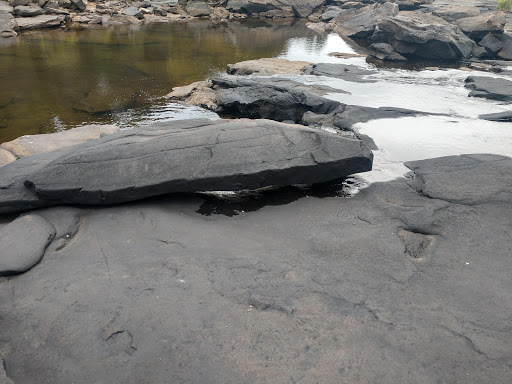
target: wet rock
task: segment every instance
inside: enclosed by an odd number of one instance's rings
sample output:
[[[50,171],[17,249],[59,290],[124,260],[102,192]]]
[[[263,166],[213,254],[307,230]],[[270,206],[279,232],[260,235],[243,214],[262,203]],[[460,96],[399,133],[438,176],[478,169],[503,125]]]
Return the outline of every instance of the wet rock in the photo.
[[[205,17],[210,15],[210,10],[207,4],[208,3],[200,2],[194,2],[186,5],[185,9],[188,14],[195,17]]]
[[[503,47],[503,45],[500,40],[490,33],[488,33],[479,43],[479,45],[485,48],[489,53],[494,55],[498,53]]]
[[[213,78],[212,82],[215,90],[217,107],[216,112],[224,115],[240,117],[272,119],[278,121],[293,121],[297,123],[301,123],[303,114],[308,111],[319,114],[325,114],[333,112],[341,103],[326,99],[318,95],[318,90],[287,79],[251,79],[237,78],[233,79],[223,78]],[[321,88],[320,92],[325,92],[325,88]]]
[[[340,58],[342,59],[360,57],[366,57],[366,55],[362,54],[352,53],[336,52],[332,52],[328,54],[328,56]]]
[[[504,156],[485,154],[473,155],[450,156],[434,159],[406,162],[406,166],[414,172],[408,182],[410,186],[423,195],[435,199],[439,199],[459,204],[474,205],[489,202],[512,202],[512,159]]]
[[[16,16],[25,17],[31,17],[39,15],[43,15],[44,11],[40,6],[36,5],[30,5],[26,6],[19,6],[15,7],[15,12]]]
[[[22,157],[49,152],[54,150],[79,144],[99,138],[104,135],[108,135],[119,132],[119,127],[111,125],[89,125],[72,129],[65,131],[47,134],[33,135],[28,135],[22,136],[12,141],[1,144],[1,147],[5,148],[18,157]]]
[[[496,78],[475,76],[469,76],[465,81],[465,87],[471,90],[468,96],[484,98],[502,101],[512,101],[512,81],[500,78]]]
[[[17,159],[16,156],[6,149],[0,148],[0,167],[16,160]]]
[[[479,115],[479,118],[485,120],[501,122],[512,122],[512,111],[507,111],[503,112]]]
[[[2,251],[0,258],[0,276],[19,274],[27,271],[39,262],[43,256],[47,247],[55,236],[55,229],[52,224],[42,217],[35,214],[20,217],[11,223],[0,229],[0,243]]]
[[[393,46],[397,52],[405,56],[410,55],[433,59],[448,60],[452,60],[462,58],[468,58],[471,54],[474,42],[466,36],[455,26],[438,17],[426,14],[422,12],[401,12],[398,16],[382,18],[378,21],[376,30],[372,40],[380,42],[387,42]]]
[[[363,76],[372,75],[375,72],[353,65],[336,64],[326,63],[319,63],[308,66],[304,69],[304,74],[311,75],[333,77],[342,79],[346,81],[365,83],[368,82],[374,82],[374,80],[365,79]]]
[[[0,13],[0,37],[5,38],[13,37],[17,35],[18,34],[14,31],[18,29],[18,25],[15,18],[14,18],[12,14],[8,13]]]
[[[21,30],[25,30],[45,28],[57,27],[61,25],[64,21],[66,17],[59,15],[40,15],[35,17],[25,18],[16,18],[17,23],[20,29]]]
[[[414,259],[424,259],[429,256],[430,256],[432,252],[435,245],[436,240],[435,236],[412,232],[401,228],[398,232],[398,236],[402,242],[404,246],[404,253],[410,257]]]
[[[262,59],[245,61],[234,64],[227,64],[227,73],[233,75],[246,75],[257,74],[262,76],[281,75],[299,75],[306,66],[312,64],[304,61],[292,61],[284,59],[274,58],[264,58]]]
[[[382,107],[376,108],[352,105],[346,105],[339,108],[334,115],[333,123],[335,127],[343,130],[347,130],[352,128],[354,124],[361,122],[366,122],[372,120],[387,118],[397,118],[424,115],[428,115],[431,113],[400,108],[390,107]]]
[[[444,19],[449,22],[453,22],[460,19],[477,16],[480,15],[480,9],[475,6],[451,5],[447,5],[434,10],[432,13],[436,16],[438,16]]]
[[[372,154],[360,141],[299,126],[260,120],[239,120],[227,121],[191,120],[127,131],[73,147],[72,151],[28,176],[25,182],[39,198],[66,203],[93,204],[114,204],[168,193],[216,190],[232,190],[253,189],[273,185],[308,184],[323,182],[371,169]]]
[[[483,37],[489,33],[496,33],[498,34],[503,33],[504,29],[506,13],[499,11],[479,15],[477,16],[460,19],[456,22],[460,29],[469,36],[474,39],[478,39]]]
[[[408,60],[397,52],[395,50],[392,46],[386,43],[375,43],[370,45],[369,50],[369,54],[372,56],[384,61],[406,61]]]
[[[395,16],[399,13],[398,5],[390,2],[387,2],[381,5],[378,5],[365,12],[360,13],[342,22],[336,29],[336,31],[349,37],[362,38],[366,38],[372,35],[379,19],[388,16]]]

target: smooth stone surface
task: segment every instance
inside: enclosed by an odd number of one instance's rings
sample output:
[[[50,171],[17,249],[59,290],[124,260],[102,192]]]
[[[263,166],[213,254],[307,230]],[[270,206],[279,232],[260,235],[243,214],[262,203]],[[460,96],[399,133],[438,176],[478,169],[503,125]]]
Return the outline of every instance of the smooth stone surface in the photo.
[[[460,19],[456,23],[461,30],[473,38],[481,38],[490,32],[499,34],[503,32],[506,21],[505,19],[506,15],[505,12],[497,11],[495,12],[485,13],[477,16]]]
[[[465,87],[471,90],[468,96],[474,97],[478,97],[502,101],[512,101],[512,81],[500,78],[496,78],[477,76],[469,76],[465,81]]]
[[[200,17],[209,16],[210,14],[210,10],[206,2],[194,2],[186,5],[185,9],[188,14],[195,17]]]
[[[66,203],[91,204],[114,204],[169,193],[225,190],[230,191],[259,188],[274,185],[312,184],[327,181],[356,173],[370,170],[373,156],[361,141],[296,125],[284,124],[266,120],[234,120],[228,121],[190,120],[126,131],[76,146],[67,154],[62,156],[26,177],[25,185],[31,188],[39,198]]]
[[[328,87],[309,86],[289,80],[273,78],[269,79],[255,78],[251,79],[239,78],[213,78],[212,82],[215,89],[216,106],[215,110],[219,114],[238,117],[271,119],[278,121],[292,121],[298,123],[302,121],[303,114],[308,111],[321,114],[332,113],[341,103],[318,96],[333,90]]]
[[[7,373],[16,383],[65,384],[78,381],[87,383],[140,384],[140,383],[215,383],[280,384],[293,381],[313,384],[378,383],[380,384],[436,383],[508,383],[512,371],[511,288],[510,278],[511,204],[492,197],[481,199],[484,203],[467,206],[427,197],[408,186],[404,179],[374,184],[349,199],[304,197],[279,205],[279,198],[254,212],[242,205],[236,216],[203,216],[196,212],[203,201],[199,199],[146,201],[117,207],[88,209],[76,237],[64,248],[46,255],[36,268],[10,280],[0,281],[0,351],[7,364]],[[486,177],[487,170],[478,167],[465,174],[469,181],[475,176],[485,181],[476,185],[476,193],[487,194],[488,185],[497,179]],[[451,173],[448,166],[445,174],[449,182]],[[497,175],[490,167],[488,177]],[[462,173],[453,174],[461,181]]]
[[[479,43],[479,45],[485,48],[489,53],[493,54],[497,54],[503,47],[503,45],[500,40],[490,33],[488,33]]]
[[[396,52],[394,48],[390,44],[384,43],[374,43],[369,46],[369,55],[384,61],[408,61],[405,57]]]
[[[434,159],[406,162],[405,165],[414,172],[414,176],[409,180],[409,184],[419,192],[429,198],[438,199],[455,203],[468,205],[503,202],[512,203],[512,159],[504,156],[480,154],[482,155],[471,155],[451,156]]]
[[[64,21],[66,17],[59,15],[40,15],[35,17],[23,18],[16,18],[17,23],[21,31],[22,30],[26,30],[44,28],[56,27],[61,25]]]
[[[385,4],[377,5],[373,8],[365,12],[359,13],[345,21],[336,28],[336,32],[340,33],[346,36],[356,38],[366,38],[372,35],[375,29],[378,20],[383,17],[398,15],[399,9],[398,5],[387,1]]]
[[[5,149],[1,148],[0,149],[0,167],[16,160],[17,158],[9,151]]]
[[[292,61],[284,59],[274,58],[263,58],[261,59],[244,61],[234,64],[227,64],[227,73],[233,75],[246,75],[257,74],[261,76],[282,75],[288,75],[288,76],[301,74],[305,66],[312,64],[305,61]]]
[[[0,276],[10,275],[22,273],[30,269],[40,261],[44,254],[47,247],[55,236],[55,229],[52,224],[42,217],[35,214],[22,216],[11,223],[0,229],[0,247],[1,251],[0,258]]]
[[[412,55],[430,59],[451,60],[470,57],[474,42],[465,35],[460,29],[441,18],[418,11],[419,12],[401,12],[397,17],[389,17],[383,18],[378,21],[376,30],[372,39],[376,42],[386,42],[390,44],[402,55]]]
[[[480,15],[480,10],[478,7],[474,6],[450,5],[446,5],[434,10],[432,13],[436,16],[442,17],[444,19],[449,22],[455,21],[459,19],[477,16]]]
[[[503,122],[512,122],[512,111],[506,111],[504,112],[487,114],[479,115],[479,118],[485,120]]]
[[[18,23],[17,25],[16,20],[11,13],[0,13],[0,37],[3,38],[8,38],[16,36],[18,34],[14,31],[18,29]]]
[[[307,66],[304,70],[304,74],[311,75],[333,77],[339,78],[348,81],[365,83],[368,82],[375,82],[375,80],[371,80],[363,78],[363,76],[370,75],[376,73],[373,71],[367,70],[357,66],[353,65],[338,64],[324,63],[320,63]]]
[[[40,6],[36,5],[30,5],[26,6],[19,6],[15,7],[15,12],[16,16],[25,17],[31,17],[39,15],[43,15],[44,11]]]
[[[62,148],[71,146],[99,138],[103,135],[109,135],[120,131],[119,127],[111,125],[87,125],[89,126],[80,127],[65,131],[48,134],[32,135],[26,135],[9,142],[2,143],[0,147],[7,149],[18,157],[24,157],[56,150]]]

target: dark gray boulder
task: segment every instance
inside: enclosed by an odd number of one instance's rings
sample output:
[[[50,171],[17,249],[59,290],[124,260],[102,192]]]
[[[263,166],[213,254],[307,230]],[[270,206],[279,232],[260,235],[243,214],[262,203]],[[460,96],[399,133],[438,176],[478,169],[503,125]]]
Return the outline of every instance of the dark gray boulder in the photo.
[[[477,16],[480,15],[480,9],[475,6],[451,5],[447,5],[434,10],[432,13],[436,16],[442,17],[444,19],[449,22],[453,22],[460,19]]]
[[[187,13],[192,16],[197,17],[205,17],[210,15],[210,10],[206,2],[193,2],[188,4],[187,4],[185,8]]]
[[[369,55],[381,60],[386,61],[408,61],[405,57],[396,52],[394,48],[390,45],[386,43],[374,43],[369,46]]]
[[[414,172],[408,183],[421,194],[434,199],[439,199],[459,204],[473,205],[489,202],[492,198],[492,202],[512,202],[512,161],[510,157],[488,154],[451,156],[425,160],[406,162],[405,165]]]
[[[335,6],[329,6],[321,16],[321,20],[324,22],[327,22],[338,16],[342,13],[343,13],[343,9],[341,7]]]
[[[494,55],[498,53],[503,47],[503,45],[501,41],[492,34],[488,33],[479,43],[479,45],[485,48],[490,54]]]
[[[11,6],[15,7],[18,6],[23,5],[27,5],[31,3],[31,0],[11,0],[10,2]]]
[[[72,7],[76,9],[77,10],[82,12],[86,10],[87,6],[83,0],[71,0]]]
[[[18,29],[18,25],[15,18],[14,18],[12,14],[8,13],[0,13],[0,37],[3,38],[7,38],[12,37],[17,35],[18,34],[14,31]]]
[[[421,6],[432,4],[434,0],[390,0],[394,3],[398,4],[400,11],[410,11],[420,9]]]
[[[132,7],[128,7],[122,10],[122,12],[124,15],[136,17],[138,18],[143,17],[143,14],[138,7],[130,6]]]
[[[52,224],[42,217],[35,214],[22,216],[0,229],[0,244],[1,248],[0,261],[0,276],[10,275],[23,273],[31,268],[39,262],[43,256],[47,247],[55,236],[55,229]]]
[[[327,114],[333,112],[341,103],[326,99],[313,92],[304,85],[290,80],[276,79],[213,78],[212,82],[214,87],[218,106],[216,112],[225,115],[240,117],[272,119],[278,121],[292,121],[300,123],[305,112],[309,111],[319,114]]]
[[[507,33],[503,33],[500,37],[500,40],[503,45],[503,46],[502,50],[498,53],[498,57],[505,60],[512,60],[512,35],[511,35]]]
[[[268,12],[269,11],[279,10],[284,5],[289,5],[277,0],[229,0],[225,8],[232,12],[251,15]]]
[[[41,199],[62,203],[97,204],[114,204],[168,193],[216,190],[233,190],[252,189],[273,185],[308,184],[323,182],[371,169],[372,153],[359,140],[295,125],[284,124],[266,120],[238,120],[228,121],[190,120],[167,125],[158,125],[147,128],[126,131],[73,147],[69,153],[60,157],[26,177],[25,184]]]
[[[294,13],[297,17],[306,18],[309,16],[317,9],[325,3],[325,0],[285,0],[284,2],[292,7]]]
[[[468,96],[474,97],[478,97],[502,101],[512,101],[512,81],[500,78],[496,78],[476,76],[469,76],[465,81],[465,87],[471,90]]]
[[[405,56],[410,55],[439,60],[452,60],[470,57],[474,42],[465,35],[460,29],[441,18],[421,12],[401,12],[398,16],[383,18],[378,21],[376,30],[371,40],[378,42],[386,42],[392,45],[396,51]]]
[[[512,122],[512,111],[507,111],[503,112],[479,115],[479,118],[484,120],[502,122]]]
[[[36,5],[28,5],[26,6],[19,6],[15,7],[15,12],[16,16],[25,17],[30,17],[34,16],[41,15],[45,12],[44,11],[40,6]]]
[[[317,64],[313,64],[304,68],[303,73],[307,75],[311,75],[332,77],[339,78],[346,81],[357,82],[364,83],[375,82],[375,80],[366,79],[362,76],[372,75],[376,72],[369,70],[353,65],[338,64],[324,63],[319,63]]]
[[[366,38],[372,35],[379,19],[383,17],[394,16],[398,15],[399,10],[398,5],[387,1],[386,3],[372,7],[367,11],[358,14],[346,20],[337,27],[336,31],[349,37],[358,38]]]
[[[460,19],[455,22],[461,30],[473,39],[479,39],[490,33],[494,33],[498,34],[503,33],[506,20],[506,13],[497,10],[496,12],[492,12],[481,14],[477,16]]]

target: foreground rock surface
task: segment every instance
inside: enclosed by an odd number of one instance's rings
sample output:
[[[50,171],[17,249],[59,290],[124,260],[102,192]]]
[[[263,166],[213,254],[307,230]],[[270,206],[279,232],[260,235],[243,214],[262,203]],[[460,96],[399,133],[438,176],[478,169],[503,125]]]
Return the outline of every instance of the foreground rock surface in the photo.
[[[103,135],[109,135],[120,131],[119,127],[111,125],[90,125],[88,126],[80,127],[65,131],[50,134],[30,135],[23,136],[9,142],[2,143],[0,149],[3,147],[18,157],[22,157],[49,152],[58,149],[82,143],[99,138]]]
[[[303,69],[312,63],[304,61],[292,61],[284,59],[274,58],[264,58],[262,59],[245,61],[234,64],[227,64],[227,73],[233,75],[246,75],[257,74],[261,76],[282,75],[298,75],[302,73]]]
[[[0,352],[6,362],[6,374],[17,383],[61,384],[78,381],[132,384],[147,383],[217,383],[278,384],[293,382],[336,384],[361,382],[389,384],[451,381],[508,384],[511,375],[512,355],[510,256],[512,201],[503,194],[495,199],[497,190],[488,191],[489,183],[497,182],[510,192],[512,185],[500,183],[502,170],[510,170],[509,161],[496,156],[459,168],[454,157],[436,161],[437,172],[429,172],[429,198],[400,180],[370,186],[351,199],[304,197],[285,205],[271,205],[253,212],[246,210],[237,216],[202,216],[197,211],[202,199],[148,201],[116,207],[88,210],[76,235],[65,246],[46,255],[37,267],[13,279],[0,281],[0,311],[2,319]],[[472,194],[470,206],[457,197],[457,204],[443,199],[443,189],[435,193],[441,180],[456,180],[459,189]],[[410,166],[419,174],[434,167],[430,160]],[[475,156],[463,156],[459,163],[474,160]],[[476,185],[470,182],[475,176],[485,182]]]
[[[189,120],[126,131],[69,148],[37,156],[32,156],[4,166],[0,171],[0,210],[17,210],[25,204],[26,210],[35,204],[48,205],[59,203],[102,204],[114,204],[168,193],[216,190],[231,190],[252,189],[273,185],[309,184],[327,181],[371,169],[372,153],[358,140],[305,127],[262,120],[237,120],[229,121]]]
[[[52,224],[42,217],[38,215],[33,214],[21,217],[4,227],[0,229],[0,247],[1,251],[0,258],[0,276],[10,275],[22,273],[30,269],[41,260],[49,243],[54,239],[56,232]]]

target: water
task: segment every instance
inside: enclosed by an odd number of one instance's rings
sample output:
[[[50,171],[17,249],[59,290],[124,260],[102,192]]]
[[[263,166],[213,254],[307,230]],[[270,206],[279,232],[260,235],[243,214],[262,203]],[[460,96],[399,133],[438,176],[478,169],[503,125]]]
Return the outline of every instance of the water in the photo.
[[[162,99],[174,87],[188,84],[224,71],[227,64],[245,60],[276,56],[281,53],[289,40],[296,37],[314,38],[320,45],[325,39],[307,28],[303,22],[274,22],[270,24],[264,21],[233,22],[228,24],[212,24],[206,20],[187,23],[176,23],[121,27],[105,29],[55,30],[22,33],[15,44],[0,49],[0,143],[27,134],[47,133],[92,123],[112,123],[127,127],[164,119],[198,117],[216,117],[214,114],[169,103]]]
[[[327,85],[345,92],[327,94],[327,98],[350,104],[374,107],[391,106],[443,114],[445,116],[424,116],[376,120],[355,125],[355,129],[373,138],[379,148],[375,152],[374,171],[356,176],[350,183],[358,187],[373,182],[390,180],[402,176],[408,171],[402,162],[441,156],[468,153],[492,153],[512,156],[512,124],[479,120],[477,115],[510,110],[510,104],[478,98],[469,98],[463,82],[469,73],[453,68],[436,71],[418,70],[426,63],[416,63],[408,67],[417,69],[377,68],[361,57],[342,59],[329,56],[331,52],[356,53],[355,47],[334,34],[320,35],[306,28],[303,23],[235,23],[216,25],[206,22],[130,27],[104,30],[52,31],[24,34],[17,44],[0,50],[0,143],[24,134],[56,131],[89,123],[114,123],[126,128],[150,124],[156,121],[199,117],[218,118],[215,113],[170,102],[162,98],[173,87],[188,84],[225,71],[226,64],[264,57],[277,57],[314,62],[327,62],[357,65],[375,71],[369,77],[378,81],[373,83],[354,83],[332,78],[312,76],[294,76],[294,80],[309,84]],[[509,78],[505,75],[477,72],[478,75]],[[107,112],[84,110],[93,108],[102,109],[107,104]]]

